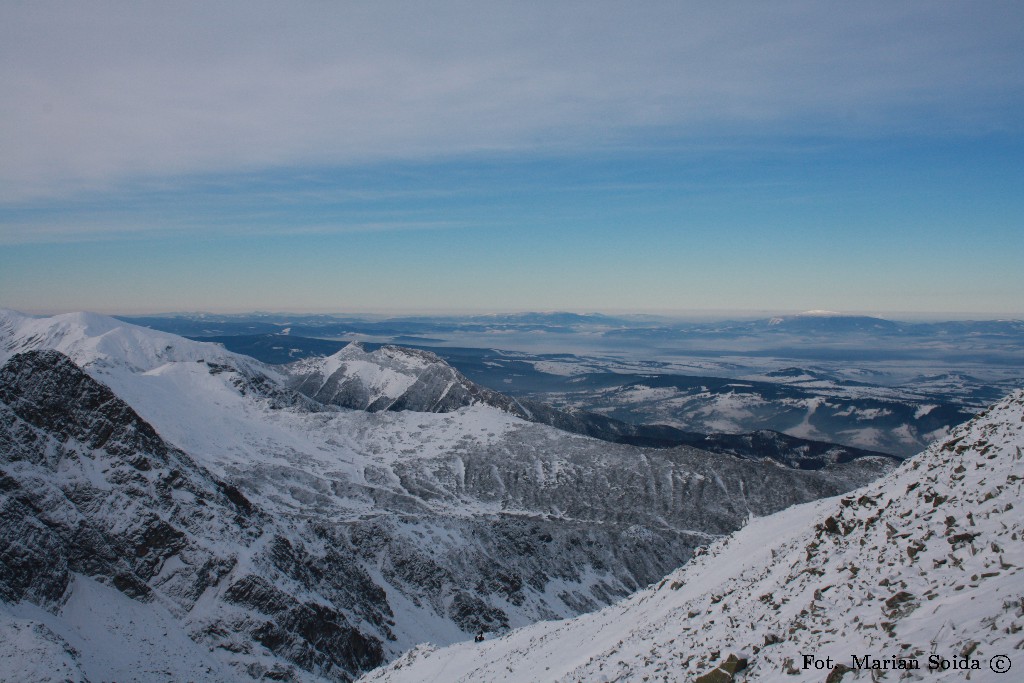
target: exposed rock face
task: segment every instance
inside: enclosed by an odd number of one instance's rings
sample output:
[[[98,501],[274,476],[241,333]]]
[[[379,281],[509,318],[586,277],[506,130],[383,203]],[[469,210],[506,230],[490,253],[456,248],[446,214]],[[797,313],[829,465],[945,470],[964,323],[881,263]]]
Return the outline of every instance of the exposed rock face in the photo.
[[[30,651],[50,651],[52,643],[87,674],[93,641],[74,639],[74,615],[88,595],[103,595],[120,610],[147,609],[154,633],[177,629],[184,635],[177,655],[163,654],[173,678],[346,680],[428,638],[448,642],[599,608],[656,580],[690,558],[694,550],[756,515],[856,486],[891,467],[885,459],[864,458],[806,472],[687,448],[652,450],[601,442],[520,420],[488,405],[473,404],[447,414],[386,410],[356,413],[300,396],[270,369],[210,346],[90,318],[85,328],[62,319],[56,330],[35,319],[12,326],[5,349],[59,347],[74,355],[75,364],[54,351],[36,350],[14,355],[0,373],[0,537],[18,540],[0,548],[0,621],[26,636]],[[440,406],[456,385],[437,395],[442,368],[422,382],[397,379],[374,365],[360,370],[384,376],[377,397],[416,406]],[[201,656],[214,673],[172,668]],[[432,365],[434,360],[395,352],[395,363]],[[34,605],[43,610],[26,616],[18,605]]]
[[[352,343],[335,354],[325,358],[317,357],[296,362],[288,368],[291,376],[289,386],[323,404],[370,411],[401,410],[442,413],[473,405],[488,405],[520,417],[528,416],[515,400],[475,384],[434,354],[426,351],[388,345],[368,353],[360,343]]]
[[[166,444],[130,407],[56,351],[31,351],[14,356],[0,371],[0,536],[6,540],[0,554],[0,599],[7,603],[30,602],[59,613],[76,574],[95,579],[140,602],[159,601],[185,622],[192,638],[216,648],[243,637],[253,640],[284,661],[334,680],[342,680],[383,660],[380,639],[357,627],[357,613],[375,621],[376,630],[387,632],[385,621],[391,616],[383,593],[349,556],[336,552],[311,560],[301,541],[289,541],[270,519],[234,487],[210,475],[183,452]],[[302,598],[287,583],[302,581]],[[258,672],[260,664],[249,660],[245,665]]]
[[[1016,392],[882,479],[845,496],[815,502],[760,519],[703,551],[689,564],[617,605],[571,620],[533,625],[480,645],[469,643],[439,649],[423,645],[363,680],[394,683],[432,679],[441,673],[448,681],[599,680],[657,680],[744,681],[885,679],[942,681],[1001,680],[1008,668],[1020,665],[1021,634],[1024,628],[1024,521],[1018,511],[1024,503],[1024,392]]]
[[[754,461],[687,448],[644,450],[609,443],[596,450],[587,439],[568,440],[558,451],[547,450],[545,442],[536,442],[532,430],[510,435],[500,444],[483,450],[454,448],[443,457],[396,463],[394,468],[405,490],[420,498],[467,498],[498,501],[505,507],[536,511],[564,518],[641,525],[650,529],[666,528],[689,529],[712,534],[724,534],[742,525],[750,515],[767,515],[796,503],[839,493],[884,472],[889,465],[885,459],[862,459],[826,470],[796,471],[768,462]]]

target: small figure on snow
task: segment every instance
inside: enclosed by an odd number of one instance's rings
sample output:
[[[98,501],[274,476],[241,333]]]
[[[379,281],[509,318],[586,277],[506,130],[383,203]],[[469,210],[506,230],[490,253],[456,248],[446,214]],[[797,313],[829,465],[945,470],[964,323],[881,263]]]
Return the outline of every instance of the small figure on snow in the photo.
[[[485,635],[483,631],[484,630],[479,630],[474,639],[476,643],[483,642],[485,639]]]

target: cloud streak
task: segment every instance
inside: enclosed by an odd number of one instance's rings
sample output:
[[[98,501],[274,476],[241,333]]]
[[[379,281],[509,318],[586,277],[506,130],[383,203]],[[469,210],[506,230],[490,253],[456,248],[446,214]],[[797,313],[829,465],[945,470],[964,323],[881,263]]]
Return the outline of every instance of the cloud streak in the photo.
[[[799,1],[779,4],[565,2],[315,3],[4,3],[0,13],[0,145],[0,200],[9,204],[108,188],[131,179],[318,165],[325,166],[486,153],[616,148],[696,136],[818,131],[823,134],[876,135],[916,130],[930,133],[1017,128],[1024,73],[1019,67],[1024,12],[1018,2],[958,3],[927,2],[837,4]]]

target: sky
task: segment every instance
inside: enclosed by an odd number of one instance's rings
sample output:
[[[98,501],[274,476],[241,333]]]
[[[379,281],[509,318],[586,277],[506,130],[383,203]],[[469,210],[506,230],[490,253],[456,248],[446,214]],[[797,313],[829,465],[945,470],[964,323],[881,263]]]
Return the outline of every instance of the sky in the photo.
[[[1024,2],[604,2],[336,2],[63,2],[6,0],[0,4],[0,306],[38,314],[83,309],[115,314],[181,311],[400,312],[549,310],[665,312],[715,310],[911,312],[984,317],[1024,317]]]

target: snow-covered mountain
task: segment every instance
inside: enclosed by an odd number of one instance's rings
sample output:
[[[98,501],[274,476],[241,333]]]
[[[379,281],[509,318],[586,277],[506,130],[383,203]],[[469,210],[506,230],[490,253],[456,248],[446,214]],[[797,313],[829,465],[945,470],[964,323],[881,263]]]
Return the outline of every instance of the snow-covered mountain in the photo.
[[[760,323],[773,331],[809,333],[856,333],[891,334],[900,331],[900,324],[892,321],[872,316],[846,315],[833,311],[813,310],[793,315],[774,317]]]
[[[614,606],[572,620],[540,623],[483,643],[464,643],[441,649],[425,644],[362,680],[392,683],[442,681],[717,681],[850,680],[1007,681],[1024,665],[1024,517],[1024,392],[1016,392],[881,480],[845,496],[808,503],[753,521],[741,530],[713,544],[684,567]]]
[[[122,368],[132,372],[145,372],[170,362],[184,362],[204,359],[214,362],[232,362],[246,368],[258,365],[214,345],[189,341],[176,335],[127,324],[110,317],[84,312],[64,314],[46,318],[35,318],[7,310],[0,310],[0,361],[4,361],[16,352],[39,349],[54,349],[71,358],[81,367],[108,368]]]
[[[687,448],[651,450],[599,441],[527,421],[480,401],[447,413],[351,410],[310,398],[289,386],[295,376],[218,347],[84,313],[39,319],[0,313],[0,505],[4,537],[0,615],[7,640],[0,666],[40,666],[39,670],[5,669],[0,678],[36,678],[48,666],[56,679],[126,679],[153,663],[165,678],[247,681],[265,676],[296,680],[345,680],[422,642],[453,643],[480,631],[499,632],[545,619],[568,617],[612,603],[687,562],[695,548],[742,525],[750,517],[857,487],[892,467],[885,459],[863,458],[810,472]],[[356,365],[384,395],[400,397],[415,385],[386,374],[418,362],[396,350],[377,369]],[[132,632],[139,658],[118,654],[126,620],[140,625]],[[365,351],[355,348],[343,362],[366,362]]]
[[[388,345],[369,353],[360,343],[352,343],[331,356],[304,359],[286,367],[291,378],[287,385],[324,404],[375,412],[383,410],[409,410],[421,412],[449,412],[472,405],[488,405],[520,417],[528,417],[529,413],[514,400],[473,383],[433,353]]]

